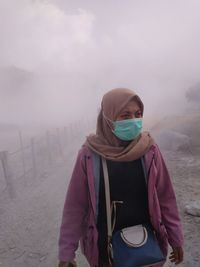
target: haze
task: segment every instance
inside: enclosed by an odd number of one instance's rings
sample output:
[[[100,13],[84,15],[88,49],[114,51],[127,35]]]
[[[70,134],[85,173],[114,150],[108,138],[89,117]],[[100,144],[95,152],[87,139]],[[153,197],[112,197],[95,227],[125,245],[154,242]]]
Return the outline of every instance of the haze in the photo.
[[[57,266],[58,250],[58,241],[64,201],[78,151],[85,140],[85,136],[95,129],[96,119],[103,94],[114,87],[127,87],[136,91],[144,103],[144,130],[148,129],[165,157],[175,190],[184,233],[184,262],[179,267],[199,267],[200,213],[199,193],[200,189],[199,175],[200,171],[200,65],[200,0],[194,0],[120,0],[0,0],[0,266],[9,267],[53,267]],[[77,266],[88,267],[85,258],[78,253]],[[85,163],[81,160],[81,167]]]
[[[141,97],[145,104],[145,116],[152,116],[165,115],[179,113],[186,109],[185,91],[191,86],[199,82],[200,56],[199,50],[200,44],[200,19],[199,15],[200,1],[172,0],[165,1],[155,0],[122,1],[116,0],[104,1],[69,1],[63,0],[51,1],[1,0],[0,9],[0,122],[26,124],[65,125],[69,122],[79,119],[96,117],[102,95],[108,90],[115,87],[128,87],[134,89]]]

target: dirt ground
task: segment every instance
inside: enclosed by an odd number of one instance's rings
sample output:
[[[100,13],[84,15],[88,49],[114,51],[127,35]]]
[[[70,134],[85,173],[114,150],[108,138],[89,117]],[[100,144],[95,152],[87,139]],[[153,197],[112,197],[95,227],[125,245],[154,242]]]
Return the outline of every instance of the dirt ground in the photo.
[[[44,176],[39,178],[33,185],[18,193],[16,199],[10,200],[6,194],[0,195],[0,267],[53,267],[57,266],[57,246],[59,230],[63,205],[68,183],[76,154],[75,152],[72,156],[66,158],[66,165],[62,164],[47,172]],[[196,217],[188,215],[184,212],[185,205],[195,200],[199,199],[200,191],[200,157],[186,152],[165,152],[164,154],[170,173],[173,178],[173,182],[175,189],[184,231],[185,241],[184,247],[185,253],[185,262],[179,265],[181,267],[200,267],[200,217]],[[77,258],[78,266],[83,267],[88,267],[86,260],[78,253]],[[166,267],[175,265],[166,263]]]

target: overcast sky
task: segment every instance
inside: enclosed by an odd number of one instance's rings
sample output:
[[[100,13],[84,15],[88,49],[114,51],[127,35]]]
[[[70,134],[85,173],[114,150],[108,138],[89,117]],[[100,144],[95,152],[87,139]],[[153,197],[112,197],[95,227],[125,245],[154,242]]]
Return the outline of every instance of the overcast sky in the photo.
[[[145,116],[167,115],[172,113],[180,113],[185,107],[184,93],[187,88],[200,81],[200,0],[194,0],[103,0],[99,1],[77,0],[70,1],[66,0],[39,1],[35,0],[0,0],[0,122],[33,123],[51,123],[66,124],[67,121],[81,117],[87,117],[96,116],[102,95],[108,90],[115,87],[128,87],[135,90],[143,99],[145,106]]]

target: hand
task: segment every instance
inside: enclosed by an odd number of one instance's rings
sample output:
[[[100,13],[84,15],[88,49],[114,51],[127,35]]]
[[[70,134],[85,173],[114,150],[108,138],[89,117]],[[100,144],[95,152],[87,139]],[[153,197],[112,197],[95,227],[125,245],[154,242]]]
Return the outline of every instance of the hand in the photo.
[[[77,267],[76,263],[73,259],[73,261],[65,262],[59,262],[59,263],[58,267]]]
[[[172,247],[172,253],[171,251],[170,256],[169,258],[171,262],[176,264],[176,265],[182,262],[183,260],[183,255],[184,253],[182,247]]]

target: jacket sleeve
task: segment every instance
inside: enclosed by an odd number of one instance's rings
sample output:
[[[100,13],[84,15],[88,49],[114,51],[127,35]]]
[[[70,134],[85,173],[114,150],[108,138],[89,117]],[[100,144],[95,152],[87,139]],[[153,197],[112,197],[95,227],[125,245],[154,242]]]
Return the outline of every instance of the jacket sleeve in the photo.
[[[83,233],[84,221],[88,208],[88,191],[86,170],[85,163],[85,157],[80,150],[73,170],[71,179],[69,185],[65,201],[63,212],[62,221],[60,229],[59,246],[59,261],[69,261],[75,258],[75,251],[77,250],[79,241]]]
[[[182,246],[183,242],[183,236],[181,224],[178,211],[176,199],[175,194],[171,180],[165,163],[161,153],[157,145],[156,144],[155,155],[155,162],[157,170],[157,174],[156,187],[158,197],[161,211],[162,221],[166,229],[168,237],[168,241],[171,246],[174,247]]]

